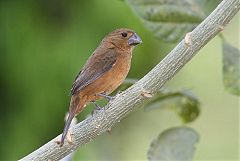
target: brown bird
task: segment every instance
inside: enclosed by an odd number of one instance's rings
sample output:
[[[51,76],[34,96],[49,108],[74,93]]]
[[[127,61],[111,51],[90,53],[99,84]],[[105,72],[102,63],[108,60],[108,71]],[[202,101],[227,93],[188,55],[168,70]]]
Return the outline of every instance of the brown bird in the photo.
[[[129,71],[131,63],[132,50],[136,45],[141,43],[143,41],[141,39],[133,30],[121,28],[122,29],[117,29],[110,33],[102,40],[100,44],[97,48],[89,58],[83,68],[79,73],[76,78],[73,84],[71,91],[71,95],[72,95],[69,108],[69,113],[68,118],[66,122],[60,143],[60,147],[64,144],[64,140],[68,132],[72,119],[77,115],[83,110],[87,103],[91,102],[95,104],[96,108],[100,108],[94,101],[103,97],[109,99],[111,98],[108,94],[112,93],[125,79]]]

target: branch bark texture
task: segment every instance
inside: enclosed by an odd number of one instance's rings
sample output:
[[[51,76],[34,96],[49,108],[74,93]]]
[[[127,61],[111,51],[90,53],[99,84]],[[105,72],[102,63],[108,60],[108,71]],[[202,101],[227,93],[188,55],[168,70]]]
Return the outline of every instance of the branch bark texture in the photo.
[[[145,102],[152,95],[153,95],[186,64],[195,54],[223,29],[240,9],[240,0],[223,0],[217,8],[196,28],[192,32],[187,34],[185,38],[157,65],[146,75],[132,86],[118,95],[114,100],[109,102],[105,107],[105,111],[101,110],[92,117],[89,117],[84,120],[70,129],[73,135],[74,144],[70,145],[66,142],[62,148],[55,141],[60,139],[60,135],[27,156],[21,159],[21,161],[27,161],[31,160],[36,161],[48,161],[59,160],[80,147],[94,139],[94,138],[110,129],[118,122],[132,111]]]

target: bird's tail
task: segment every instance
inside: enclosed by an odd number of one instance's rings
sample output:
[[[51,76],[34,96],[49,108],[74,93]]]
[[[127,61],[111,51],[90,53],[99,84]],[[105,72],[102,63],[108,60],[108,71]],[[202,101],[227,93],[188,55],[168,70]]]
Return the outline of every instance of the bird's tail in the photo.
[[[80,100],[78,96],[72,96],[70,103],[69,112],[69,114],[66,122],[64,128],[60,143],[60,145],[61,147],[64,143],[64,141],[70,127],[72,121],[75,116],[77,107],[79,103]]]

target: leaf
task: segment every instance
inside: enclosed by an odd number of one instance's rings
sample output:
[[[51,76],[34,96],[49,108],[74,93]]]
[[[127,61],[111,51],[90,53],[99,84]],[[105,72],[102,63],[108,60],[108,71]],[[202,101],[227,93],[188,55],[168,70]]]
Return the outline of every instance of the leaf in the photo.
[[[200,114],[200,110],[199,108],[200,104],[198,100],[194,95],[187,91],[175,91],[161,90],[161,92],[155,96],[146,104],[145,105],[145,110],[150,110],[155,109],[160,107],[163,108],[167,108],[165,107],[172,109],[177,112],[180,117],[183,121],[184,122],[186,123],[194,121],[199,115]]]
[[[128,5],[131,7],[136,14],[144,23],[149,30],[159,39],[168,42],[176,42],[183,38],[183,36],[194,28],[204,19],[205,15],[199,5],[192,0],[180,0],[182,1],[174,0],[126,0]]]
[[[194,0],[195,2],[199,4],[199,5],[207,16],[208,15],[219,5],[217,4],[220,4],[222,0]]]
[[[198,141],[199,140],[199,136],[197,132],[193,129],[186,127],[177,127],[166,130],[159,135],[157,139],[153,140],[148,151],[148,160],[151,161],[191,161],[193,158],[194,153],[195,149],[195,145]]]
[[[197,98],[191,93],[187,91],[171,91],[166,89],[162,89],[144,105],[144,107],[146,111],[161,107],[167,107],[176,111],[182,120],[186,123],[194,121],[199,115],[200,111],[200,104]],[[121,86],[115,91],[122,91],[128,88],[132,85],[138,81],[138,79],[127,78]]]
[[[240,95],[240,56],[240,51],[236,48],[227,43],[223,40],[222,42],[223,54],[223,80],[225,89],[231,93],[236,95]]]

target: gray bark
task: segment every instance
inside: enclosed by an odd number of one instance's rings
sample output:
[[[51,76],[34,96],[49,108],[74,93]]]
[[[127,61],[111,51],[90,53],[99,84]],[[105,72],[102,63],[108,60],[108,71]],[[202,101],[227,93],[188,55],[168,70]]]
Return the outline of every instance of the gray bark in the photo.
[[[32,160],[36,161],[49,160],[59,160],[83,145],[93,140],[94,138],[110,129],[125,116],[142,104],[153,95],[187,63],[194,55],[224,28],[239,10],[240,6],[239,0],[223,0],[219,6],[196,28],[192,32],[187,34],[185,38],[157,65],[146,75],[132,86],[120,94],[116,96],[116,98],[105,106],[105,110],[100,111],[92,117],[89,117],[71,128],[74,144],[70,145],[66,142],[61,148],[55,141],[60,140],[60,135],[27,156],[21,159],[21,161],[25,161]]]

